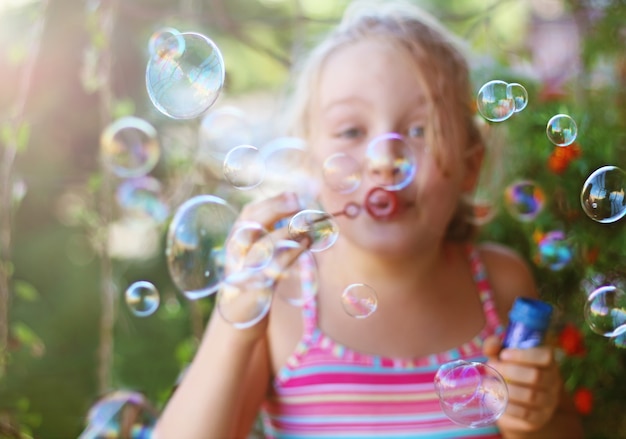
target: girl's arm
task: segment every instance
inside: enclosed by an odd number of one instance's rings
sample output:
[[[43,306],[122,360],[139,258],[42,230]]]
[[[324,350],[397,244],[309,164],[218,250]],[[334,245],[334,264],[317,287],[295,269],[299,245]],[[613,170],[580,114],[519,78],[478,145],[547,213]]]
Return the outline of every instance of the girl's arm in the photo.
[[[504,438],[511,439],[524,438],[577,439],[583,437],[582,424],[564,388],[558,365],[555,360],[552,347],[544,346],[528,349],[501,349],[499,340],[495,338],[485,341],[484,352],[489,358],[489,364],[501,373],[507,382],[509,390],[509,403],[505,412],[497,422]],[[524,296],[534,298],[538,297],[535,281],[529,268],[522,258],[507,248],[495,245],[482,246],[482,255],[488,272],[500,318],[504,324],[508,321],[508,313],[516,297]]]
[[[211,318],[202,342],[196,355],[181,383],[171,398],[158,421],[154,434],[157,439],[234,438],[247,436],[266,392],[270,374],[268,364],[267,344],[265,338],[258,338],[258,331],[265,329],[257,327],[242,330],[235,328],[215,312]]]

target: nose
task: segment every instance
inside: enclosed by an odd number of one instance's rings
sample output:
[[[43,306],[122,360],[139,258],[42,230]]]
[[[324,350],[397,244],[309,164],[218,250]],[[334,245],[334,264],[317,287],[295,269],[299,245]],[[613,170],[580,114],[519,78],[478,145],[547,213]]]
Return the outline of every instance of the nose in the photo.
[[[370,142],[367,148],[366,159],[366,173],[374,185],[381,187],[387,190],[399,190],[409,185],[415,176],[416,168],[415,158],[411,149],[402,136],[396,133],[386,133],[375,138]]]

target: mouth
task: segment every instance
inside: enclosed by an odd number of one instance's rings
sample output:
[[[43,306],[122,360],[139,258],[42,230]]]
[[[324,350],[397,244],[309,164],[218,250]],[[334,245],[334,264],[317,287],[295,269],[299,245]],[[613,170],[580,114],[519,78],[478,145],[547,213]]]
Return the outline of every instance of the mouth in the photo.
[[[368,192],[365,198],[364,206],[368,214],[375,219],[382,220],[390,219],[399,212],[400,208],[397,195],[393,192],[377,187]]]

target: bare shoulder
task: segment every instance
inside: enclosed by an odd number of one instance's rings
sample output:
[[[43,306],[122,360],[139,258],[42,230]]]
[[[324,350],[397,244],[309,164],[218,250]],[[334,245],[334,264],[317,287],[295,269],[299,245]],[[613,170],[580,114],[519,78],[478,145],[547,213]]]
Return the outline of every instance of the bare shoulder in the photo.
[[[506,246],[491,242],[487,242],[477,245],[487,273],[488,278],[492,289],[498,312],[503,323],[508,320],[507,314],[511,307],[516,297],[522,296],[527,297],[537,297],[538,295],[535,280],[532,272],[526,260],[514,250]]]

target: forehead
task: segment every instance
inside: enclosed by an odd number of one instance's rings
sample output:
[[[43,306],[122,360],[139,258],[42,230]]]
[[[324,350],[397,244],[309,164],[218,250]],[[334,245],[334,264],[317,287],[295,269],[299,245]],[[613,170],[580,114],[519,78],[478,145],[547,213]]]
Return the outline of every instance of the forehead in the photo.
[[[392,99],[400,105],[404,101],[410,102],[411,106],[425,102],[424,89],[419,78],[419,67],[407,48],[391,41],[377,38],[367,38],[362,40],[341,46],[329,55],[322,67],[319,77],[317,99],[320,107],[324,109],[336,103],[347,102],[351,100],[387,100]]]

